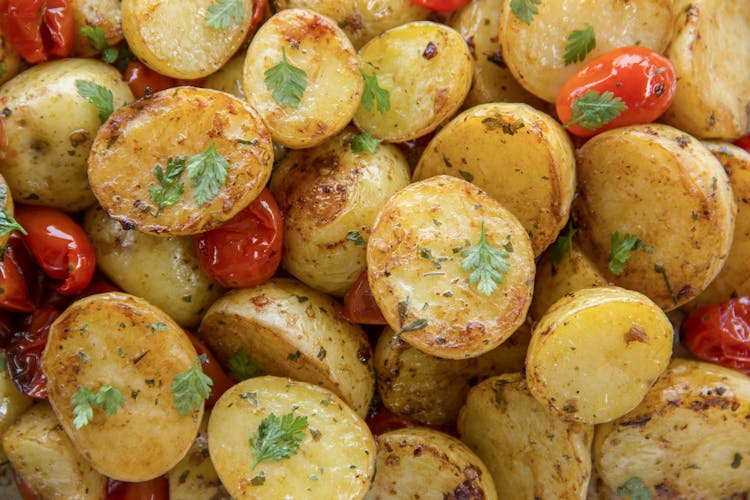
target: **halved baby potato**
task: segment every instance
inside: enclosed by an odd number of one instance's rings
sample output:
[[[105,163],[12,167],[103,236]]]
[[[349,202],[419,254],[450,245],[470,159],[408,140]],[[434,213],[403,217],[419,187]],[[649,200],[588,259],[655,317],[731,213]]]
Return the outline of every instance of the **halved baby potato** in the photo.
[[[270,177],[273,160],[273,149],[270,135],[257,112],[244,101],[224,92],[194,87],[177,87],[156,93],[115,111],[97,133],[88,162],[88,177],[93,191],[102,206],[110,216],[128,228],[154,234],[177,235],[195,234],[215,228],[231,218],[257,197]],[[159,203],[162,198],[171,199],[172,203]]]
[[[98,53],[93,46],[90,39],[82,30],[86,27],[102,30],[107,45],[114,46],[121,42],[123,37],[121,18],[121,2],[117,0],[70,0],[74,24],[74,35],[73,54],[82,57],[90,57]]]

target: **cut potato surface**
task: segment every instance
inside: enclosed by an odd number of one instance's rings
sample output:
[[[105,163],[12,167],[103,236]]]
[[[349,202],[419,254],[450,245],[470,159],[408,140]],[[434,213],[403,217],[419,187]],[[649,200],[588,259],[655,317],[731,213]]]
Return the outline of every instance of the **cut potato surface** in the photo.
[[[91,40],[81,30],[86,27],[103,30],[107,46],[116,46],[123,38],[121,19],[121,2],[117,0],[70,0],[73,14],[75,37],[73,47],[73,55],[87,57],[95,56],[97,52],[92,46]]]
[[[371,488],[366,496],[366,500],[378,500],[395,498],[436,500],[443,499],[473,499],[494,500],[498,498],[490,472],[480,458],[460,440],[438,431],[427,428],[405,428],[377,435],[378,451],[376,461],[376,474]]]
[[[541,499],[580,499],[584,497],[591,473],[591,456],[590,449],[594,431],[594,426],[576,422],[566,422],[547,410],[529,392],[526,381],[516,372],[486,379],[471,390],[459,416],[458,429],[460,437],[484,462],[492,475],[499,498]]]
[[[451,176],[441,175],[411,184],[391,197],[378,216],[367,246],[368,279],[374,298],[390,327],[406,341],[423,352],[442,358],[459,359],[478,356],[492,350],[508,338],[524,321],[533,290],[534,256],[526,231],[509,211],[476,186]],[[485,276],[481,290],[479,280],[470,284],[471,274],[478,269],[471,264],[471,253],[488,253],[487,246],[499,248],[508,269],[496,282]],[[489,272],[490,266],[500,274],[502,268],[498,262],[481,267]],[[483,230],[487,239],[480,245]]]
[[[243,90],[247,100],[258,111],[269,128],[274,140],[289,148],[307,148],[317,145],[339,132],[350,122],[356,111],[363,92],[364,82],[359,71],[360,60],[348,37],[332,19],[307,9],[287,9],[279,12],[272,17],[256,32],[246,53],[243,74]],[[301,86],[300,92],[284,92],[279,83],[273,83],[273,73],[281,68],[289,68],[289,64],[296,69],[296,75],[291,81]]]
[[[33,399],[20,392],[11,378],[8,370],[4,369],[0,374],[0,439],[6,429],[11,426],[22,413],[33,403]],[[0,366],[6,367],[7,360],[5,352],[0,353]],[[0,446],[0,462],[6,462],[7,458],[2,446]]]
[[[184,331],[166,314],[142,299],[122,293],[107,293],[95,295],[79,300],[65,310],[50,327],[48,340],[41,361],[42,372],[46,375],[49,400],[63,428],[77,449],[97,471],[109,477],[125,481],[145,481],[166,473],[186,454],[197,433],[203,411],[203,399],[191,415],[179,415],[171,388],[176,376],[189,370],[198,358],[196,352]],[[85,388],[96,394],[106,385],[116,389],[122,397],[123,405],[110,414],[96,407],[88,424],[75,428],[73,396]]]
[[[153,234],[180,235],[200,233],[216,227],[234,216],[256,198],[270,177],[273,158],[271,138],[259,115],[245,102],[225,92],[192,87],[177,87],[160,92],[115,111],[97,133],[89,159],[88,175],[93,192],[107,213],[126,227]],[[152,192],[166,187],[156,174],[159,167],[166,175],[171,165],[183,159],[188,164],[203,159],[194,170],[188,166],[175,182],[183,187],[178,202],[160,207]],[[223,183],[218,171],[226,171]],[[223,167],[217,155],[227,162]]]
[[[386,141],[401,142],[419,137],[435,129],[458,110],[470,89],[473,70],[473,60],[466,42],[458,32],[447,26],[427,21],[420,21],[405,24],[389,30],[373,39],[360,49],[359,54],[362,61],[362,71],[368,78],[375,79],[379,87],[387,91],[389,95],[387,104],[379,98],[368,109],[364,104],[359,106],[354,121],[358,128]]]
[[[621,416],[634,408],[668,365],[672,353],[673,331],[670,321],[659,307],[642,294],[616,287],[585,288],[568,295],[556,302],[534,326],[526,360],[526,377],[531,394],[546,407],[563,418],[592,424],[606,422]]]
[[[750,412],[750,378],[739,372],[712,364],[676,358],[638,407],[615,421],[596,427],[593,452],[597,472],[608,488],[615,490],[635,480],[655,498],[740,498],[750,490]]]
[[[366,494],[373,476],[376,449],[373,437],[364,421],[335,395],[318,386],[279,377],[264,376],[244,380],[228,390],[215,405],[208,424],[208,439],[210,456],[222,482],[232,496],[239,499],[257,499],[268,500],[292,498],[315,498],[335,500],[361,499]],[[288,419],[306,418],[306,424],[300,433],[297,450],[286,458],[262,461],[263,455],[253,450],[252,441],[262,436],[259,427],[272,415],[282,420],[286,415]]]
[[[122,30],[130,48],[140,61],[161,74],[180,79],[195,79],[207,76],[217,70],[234,55],[244,41],[252,22],[253,0],[239,0],[242,17],[233,15],[227,25],[218,24],[212,21],[211,7],[217,9],[215,0],[188,0],[174,1],[152,0],[122,0]]]
[[[418,180],[442,174],[463,178],[480,187],[514,214],[523,225],[530,237],[534,252],[537,256],[553,242],[567,220],[575,188],[575,160],[573,146],[562,126],[551,117],[525,104],[492,103],[477,106],[465,111],[453,119],[435,135],[426,148],[414,172],[413,179]]]

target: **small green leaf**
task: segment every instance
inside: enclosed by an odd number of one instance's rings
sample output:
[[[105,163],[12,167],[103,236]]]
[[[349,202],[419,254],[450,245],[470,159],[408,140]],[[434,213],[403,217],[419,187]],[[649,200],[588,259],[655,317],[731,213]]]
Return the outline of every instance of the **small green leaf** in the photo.
[[[620,241],[620,235],[618,231],[611,234],[611,246],[608,266],[611,272],[618,276],[624,272],[626,263],[631,258],[631,251],[636,250],[643,250],[650,253],[654,249],[647,246],[635,235],[627,234]]]
[[[484,295],[489,296],[498,288],[497,284],[503,283],[503,275],[508,273],[509,265],[509,253],[503,249],[492,246],[487,240],[484,225],[484,221],[481,222],[481,230],[479,242],[473,246],[462,251],[461,255],[465,258],[462,261],[462,268],[464,272],[473,270],[469,277],[469,285],[477,284],[477,290]]]
[[[419,318],[404,326],[395,334],[399,335],[403,333],[422,330],[428,326],[428,320],[423,318]]]
[[[72,395],[71,400],[71,405],[73,405],[73,423],[75,428],[79,429],[88,424],[93,418],[93,409],[92,404],[96,395],[89,389],[82,386],[77,392]]]
[[[297,108],[303,96],[307,83],[307,75],[305,71],[289,63],[286,54],[285,47],[282,47],[282,61],[264,72],[266,88],[271,92],[274,100],[279,104],[284,107],[288,106],[293,108]]]
[[[106,33],[102,28],[89,26],[88,25],[80,28],[80,33],[85,36],[88,40],[90,46],[95,50],[100,52],[104,50],[108,45],[106,41]]]
[[[379,86],[376,73],[368,75],[364,70],[360,69],[360,72],[364,78],[365,84],[364,90],[362,94],[361,101],[362,106],[369,112],[371,112],[374,103],[377,103],[377,109],[380,114],[384,113],[390,110],[390,95],[389,91]]]
[[[182,156],[167,158],[166,173],[160,164],[157,164],[154,169],[154,174],[162,187],[152,183],[149,187],[149,191],[151,199],[156,205],[157,209],[153,216],[158,216],[162,209],[178,203],[184,193],[184,184],[177,182],[180,178],[186,166],[186,159]]]
[[[26,230],[21,226],[10,212],[5,206],[8,194],[7,189],[7,185],[3,183],[0,183],[0,237],[8,234],[15,230],[17,230],[26,236],[27,234]]]
[[[383,141],[374,137],[368,132],[364,132],[352,138],[351,145],[352,152],[359,153],[364,152],[375,153],[379,144]]]
[[[119,390],[108,385],[101,386],[95,397],[95,403],[98,408],[103,408],[108,416],[117,413],[118,407],[124,407],[124,400],[123,396]]]
[[[578,62],[584,61],[586,55],[596,47],[596,43],[593,25],[587,24],[585,28],[581,30],[573,30],[567,37],[568,42],[565,47],[564,60],[566,66]]]
[[[527,24],[530,25],[533,19],[533,16],[539,13],[537,8],[535,5],[541,4],[541,0],[511,0],[510,5],[511,10],[515,17]]]
[[[549,254],[549,261],[554,265],[560,264],[565,256],[572,256],[572,245],[573,237],[577,231],[573,226],[571,221],[569,221],[566,227],[567,232],[565,234],[561,233],[554,244],[551,248]]]
[[[564,124],[566,128],[574,124],[579,126],[588,130],[596,130],[610,122],[616,118],[623,112],[628,109],[627,106],[620,97],[615,97],[613,92],[607,91],[602,94],[595,90],[587,90],[584,95],[574,100],[571,106],[572,112],[571,120]]]
[[[81,80],[76,80],[75,84],[77,88],[79,96],[85,99],[95,106],[98,110],[101,123],[104,123],[112,113],[114,109],[113,96],[112,92],[108,89],[91,81]]]
[[[193,188],[194,194],[197,204],[201,207],[218,194],[221,188],[226,182],[227,176],[227,172],[230,166],[229,162],[217,152],[213,140],[207,150],[191,157],[187,161],[186,166],[187,174],[191,181],[190,187]]]
[[[235,380],[239,382],[251,378],[262,375],[263,373],[247,356],[244,348],[241,348],[228,359],[227,364],[230,376]]]
[[[196,411],[200,408],[201,402],[209,397],[213,383],[212,379],[203,373],[200,364],[200,358],[196,357],[191,368],[174,376],[170,389],[173,394],[173,398],[180,417],[190,414]]]
[[[733,458],[733,462],[732,460],[731,467],[732,469],[736,469],[740,467],[743,458],[741,454],[737,452],[735,452]]]
[[[632,477],[626,481],[623,485],[617,488],[617,495],[626,496],[630,498],[630,500],[652,500],[653,496],[649,488],[645,484],[641,478],[637,477]]]
[[[249,440],[250,445],[253,456],[253,469],[260,463],[278,461],[288,458],[296,454],[305,435],[305,431],[308,427],[307,416],[296,416],[292,413],[288,413],[280,419],[273,413],[262,420],[257,430]]]
[[[353,242],[355,246],[365,246],[366,242],[359,231],[352,230],[347,232],[346,239]]]
[[[205,26],[211,29],[227,29],[233,22],[238,25],[241,25],[245,15],[243,4],[243,0],[216,0],[207,10]]]

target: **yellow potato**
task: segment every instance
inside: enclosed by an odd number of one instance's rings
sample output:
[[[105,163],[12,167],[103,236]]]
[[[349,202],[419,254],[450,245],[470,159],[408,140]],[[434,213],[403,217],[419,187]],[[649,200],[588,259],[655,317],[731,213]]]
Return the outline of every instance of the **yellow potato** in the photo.
[[[245,56],[243,53],[234,57],[217,71],[205,78],[202,87],[221,91],[229,93],[241,99],[245,99],[242,86],[243,78],[242,74],[244,66]]]
[[[92,46],[88,38],[80,30],[85,27],[97,28],[103,30],[107,45],[114,46],[121,42],[123,37],[121,18],[121,2],[117,0],[70,0],[73,15],[75,36],[73,47],[73,54],[82,57],[89,57],[98,53]]]
[[[34,401],[33,399],[20,392],[14,383],[9,374],[5,352],[0,353],[0,437]],[[0,448],[0,462],[4,462],[8,459],[1,445]]]
[[[4,35],[0,32],[0,66],[5,70],[0,72],[0,86],[18,74],[21,69],[22,63],[21,57],[18,53],[10,44]]]

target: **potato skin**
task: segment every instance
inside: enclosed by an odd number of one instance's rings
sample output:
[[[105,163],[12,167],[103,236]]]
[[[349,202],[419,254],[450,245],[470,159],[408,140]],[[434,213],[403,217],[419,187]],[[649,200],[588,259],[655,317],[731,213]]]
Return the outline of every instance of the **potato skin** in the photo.
[[[109,46],[114,46],[120,43],[123,38],[121,18],[121,2],[117,0],[71,0],[70,2],[73,12],[75,39],[74,37],[73,54],[80,57],[90,57],[98,54],[92,47],[88,37],[81,33],[81,29],[87,26],[100,29],[104,31],[106,41]]]
[[[0,33],[0,64],[5,70],[1,76],[0,74],[0,86],[18,74],[21,69],[22,61],[20,56],[16,50],[10,45],[5,36]]]
[[[0,371],[0,438],[17,419],[22,414],[31,406],[34,400],[19,391],[11,378],[7,369],[5,369],[7,361],[5,352],[0,352],[0,367],[5,368]],[[1,445],[0,448],[0,462],[7,462],[7,457]]]

